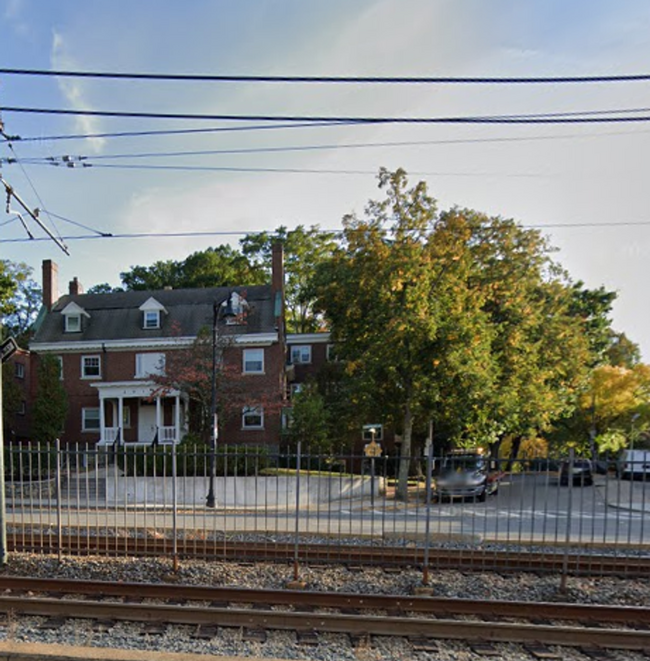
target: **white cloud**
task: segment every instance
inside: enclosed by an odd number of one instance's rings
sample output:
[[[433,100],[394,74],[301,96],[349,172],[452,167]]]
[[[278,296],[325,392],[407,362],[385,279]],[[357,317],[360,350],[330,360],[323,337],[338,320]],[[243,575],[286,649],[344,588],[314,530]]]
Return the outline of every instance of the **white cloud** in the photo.
[[[58,78],[57,83],[60,90],[73,109],[80,110],[91,110],[92,106],[87,100],[84,85],[81,80],[69,78]],[[54,70],[74,70],[80,68],[69,54],[65,40],[61,34],[54,30],[53,35],[51,54],[51,65]],[[80,116],[75,119],[76,130],[81,133],[88,134],[101,132],[97,118],[89,116]],[[90,149],[95,153],[101,153],[107,141],[102,138],[91,138],[87,140]]]

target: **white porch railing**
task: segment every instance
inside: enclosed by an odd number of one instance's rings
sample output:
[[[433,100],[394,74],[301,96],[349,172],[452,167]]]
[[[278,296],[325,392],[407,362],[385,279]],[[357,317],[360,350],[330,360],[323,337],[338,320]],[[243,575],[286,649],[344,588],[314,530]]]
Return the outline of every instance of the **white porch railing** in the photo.
[[[173,444],[179,440],[179,430],[177,430],[175,426],[163,426],[159,428],[159,443],[164,444]],[[103,431],[100,443],[103,445],[108,445],[114,443],[120,429],[119,427],[105,427]],[[130,445],[135,445],[141,443],[140,438],[136,441],[127,443]],[[125,443],[124,436],[122,433],[120,440],[120,443]],[[152,441],[148,441],[147,444],[151,442]]]
[[[177,430],[175,426],[161,426],[160,429],[160,442],[169,444],[174,442],[178,440],[178,435]]]

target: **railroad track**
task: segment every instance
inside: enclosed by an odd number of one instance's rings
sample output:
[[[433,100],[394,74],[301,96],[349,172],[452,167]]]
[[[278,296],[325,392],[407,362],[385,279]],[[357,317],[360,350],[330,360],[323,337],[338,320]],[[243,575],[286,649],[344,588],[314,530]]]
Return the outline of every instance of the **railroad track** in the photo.
[[[317,637],[321,633],[347,634],[353,638],[373,636],[395,636],[411,638],[414,645],[435,645],[436,640],[464,640],[470,644],[515,643],[526,645],[536,658],[552,658],[548,645],[595,649],[650,650],[650,609],[637,607],[502,601],[477,601],[416,596],[370,595],[292,590],[259,590],[170,584],[112,583],[96,581],[34,579],[0,576],[0,612],[8,617],[25,616],[43,616],[47,618],[80,618],[98,621],[107,629],[119,621],[140,622],[156,626],[161,634],[167,625],[190,625],[211,635],[217,635],[219,627],[238,627],[264,636],[271,630],[289,630]]]
[[[262,561],[325,564],[367,565],[400,568],[425,566],[425,550],[420,547],[363,546],[272,542],[240,542],[181,539],[177,540],[121,537],[65,535],[58,541],[57,536],[19,533],[6,536],[9,551],[53,554],[127,556],[198,558],[216,561]],[[460,550],[432,548],[429,552],[427,567],[432,570],[490,571],[509,572],[569,573],[574,575],[611,576],[650,578],[650,557],[597,554],[588,551],[580,554],[546,553],[519,551],[498,551],[474,548]]]

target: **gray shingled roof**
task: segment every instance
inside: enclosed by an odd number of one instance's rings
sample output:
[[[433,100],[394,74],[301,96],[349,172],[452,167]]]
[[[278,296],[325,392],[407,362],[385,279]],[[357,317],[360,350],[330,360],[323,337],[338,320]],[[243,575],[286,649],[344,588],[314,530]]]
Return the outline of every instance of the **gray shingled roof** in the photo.
[[[214,303],[226,299],[231,291],[235,291],[246,298],[250,306],[246,325],[236,325],[237,333],[256,333],[274,332],[275,328],[273,295],[270,284],[256,286],[144,291],[133,291],[103,294],[66,295],[61,297],[50,312],[45,315],[36,332],[32,342],[41,343],[129,339],[161,338],[177,336],[195,336],[202,327],[211,327]],[[165,307],[168,313],[161,315],[161,329],[143,330],[142,312],[138,309],[151,296]],[[64,333],[64,317],[60,313],[71,302],[75,302],[91,316],[82,320],[82,333]]]

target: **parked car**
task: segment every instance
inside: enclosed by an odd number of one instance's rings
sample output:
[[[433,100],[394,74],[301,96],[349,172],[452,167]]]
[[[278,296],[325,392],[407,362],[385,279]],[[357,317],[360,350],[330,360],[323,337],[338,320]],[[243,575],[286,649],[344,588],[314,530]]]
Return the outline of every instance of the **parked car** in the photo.
[[[650,479],[650,451],[644,450],[623,450],[618,458],[617,467],[617,475],[624,479]]]
[[[585,459],[576,459],[571,462],[568,460],[562,461],[560,466],[559,479],[560,485],[564,486],[568,486],[571,477],[572,485],[583,486],[589,486],[593,485],[593,472],[592,461]]]
[[[485,501],[488,495],[497,493],[503,473],[497,470],[487,454],[481,451],[465,450],[451,452],[441,460],[441,464],[433,483],[433,496],[440,500],[447,498],[470,498],[480,501]]]

